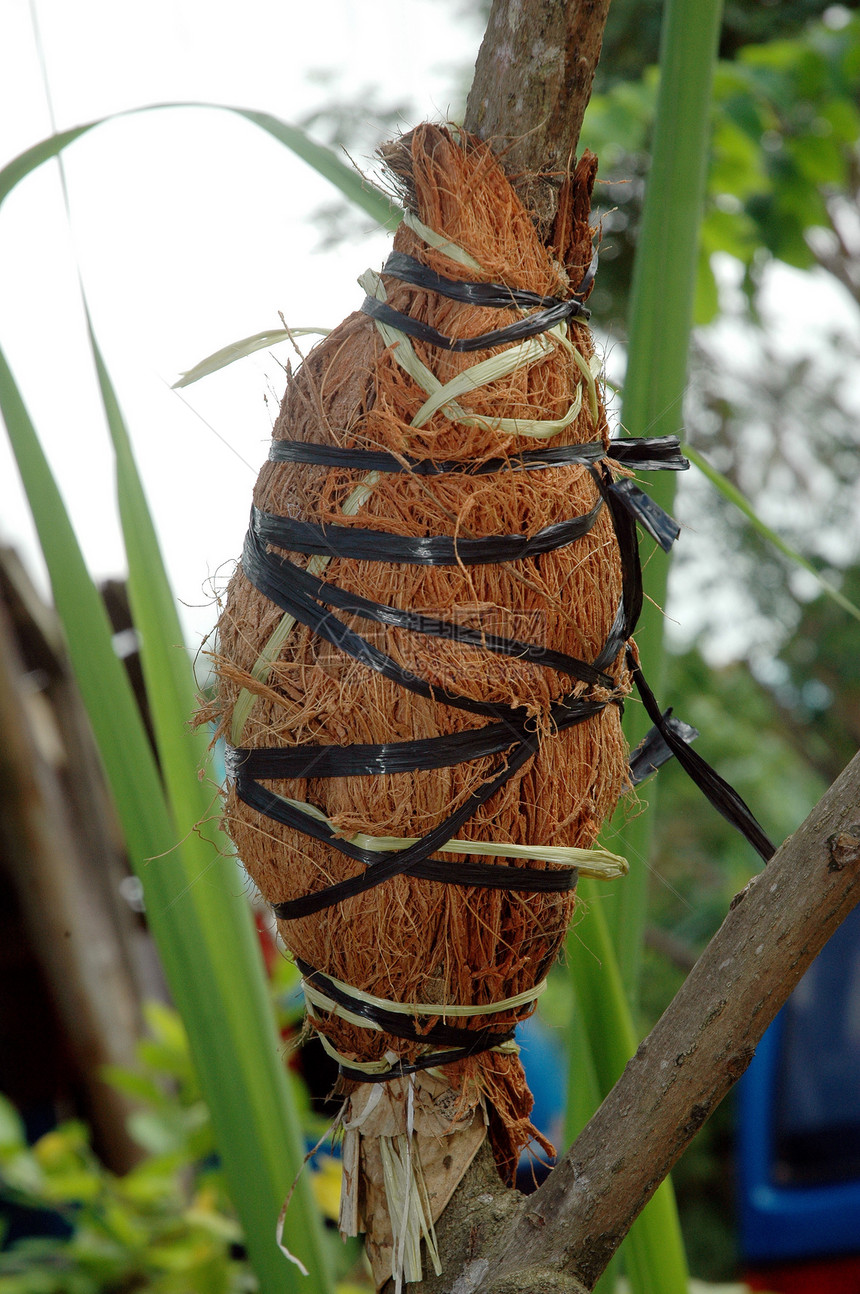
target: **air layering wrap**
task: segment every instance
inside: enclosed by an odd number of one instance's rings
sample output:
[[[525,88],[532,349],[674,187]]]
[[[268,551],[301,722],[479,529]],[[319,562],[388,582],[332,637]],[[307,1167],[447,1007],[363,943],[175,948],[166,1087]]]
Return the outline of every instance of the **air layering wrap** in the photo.
[[[384,151],[408,211],[382,273],[364,275],[365,304],[314,349],[288,383],[267,462],[258,479],[246,545],[219,626],[219,714],[230,745],[226,818],[241,859],[278,917],[280,934],[303,972],[310,1023],[341,1066],[345,1106],[343,1231],[367,1230],[376,1278],[420,1279],[420,1239],[436,1262],[432,1226],[488,1130],[500,1172],[510,1179],[522,1147],[537,1135],[528,1119],[531,1101],[513,1039],[515,1024],[531,1012],[573,913],[577,871],[619,876],[624,862],[592,847],[630,779],[620,711],[631,680],[628,642],[641,602],[634,517],[667,546],[675,531],[631,481],[628,467],[685,466],[667,442],[610,442],[585,305],[593,273],[589,209],[596,159],[587,154],[564,189],[553,237],[545,247],[491,152],[473,139],[425,124]]]

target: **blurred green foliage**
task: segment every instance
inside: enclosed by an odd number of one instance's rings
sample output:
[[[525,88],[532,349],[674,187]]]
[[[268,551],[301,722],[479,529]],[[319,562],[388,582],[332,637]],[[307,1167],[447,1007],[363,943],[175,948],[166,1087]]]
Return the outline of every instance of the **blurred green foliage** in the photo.
[[[621,82],[636,79],[644,65],[657,63],[663,0],[612,0],[607,19],[601,59],[596,78],[596,88],[600,93]],[[719,52],[721,60],[734,58],[745,46],[798,35],[808,22],[819,17],[825,7],[820,0],[727,0],[724,6]],[[858,8],[857,0],[844,5],[845,11]]]
[[[137,1106],[129,1118],[129,1130],[143,1153],[140,1162],[123,1177],[107,1171],[92,1149],[88,1127],[76,1120],[65,1121],[29,1146],[21,1119],[11,1104],[0,1095],[0,1215],[23,1236],[6,1235],[0,1255],[0,1294],[183,1294],[247,1294],[260,1288],[247,1260],[242,1230],[228,1196],[209,1113],[195,1073],[184,1028],[176,1011],[162,1004],[150,1002],[145,1009],[148,1036],[139,1043],[136,1068],[105,1070],[105,1077]],[[334,1231],[326,1233],[332,1266],[340,1276],[338,1294],[369,1290],[359,1240],[343,1245]],[[316,1203],[328,1219],[336,1219],[340,1190],[340,1165],[331,1156],[321,1155],[314,1165],[312,1183]],[[278,958],[272,986],[285,992],[281,1018],[291,1030],[301,1014],[289,993],[298,978],[294,966]],[[308,1130],[316,1139],[326,1131],[322,1120],[312,1115],[303,1083],[293,1074],[292,1084]],[[284,1259],[284,1287],[293,1276]]]
[[[140,1043],[139,1070],[111,1072],[111,1082],[140,1105],[131,1118],[131,1131],[145,1153],[139,1164],[122,1178],[107,1171],[92,1150],[87,1128],[78,1121],[66,1121],[28,1147],[20,1118],[4,1097],[0,1099],[0,1203],[35,1212],[36,1231],[40,1214],[59,1234],[31,1236],[13,1243],[0,1254],[0,1294],[123,1294],[140,1289],[162,1294],[240,1294],[258,1287],[243,1259],[242,1234],[226,1196],[223,1177],[217,1163],[210,1119],[194,1074],[183,1029],[174,1010],[153,1003],[147,1009],[148,1038]]]
[[[810,22],[793,36],[740,46],[731,60],[720,60],[715,71],[713,139],[696,308],[697,323],[711,322],[720,304],[709,257],[719,251],[735,257],[745,268],[745,285],[752,310],[764,268],[772,258],[804,270],[819,265],[850,286],[854,269],[846,252],[843,226],[860,181],[860,17],[834,7],[825,18]],[[591,300],[598,318],[612,321],[613,332],[623,325],[633,254],[638,234],[656,96],[657,70],[641,67],[633,79],[615,79],[591,100],[581,140],[602,159],[596,208],[603,221],[600,276]],[[612,67],[611,54],[604,52],[604,66]]]
[[[835,778],[860,746],[860,652],[858,648],[856,627],[822,596],[804,605],[797,627],[781,648],[769,691],[778,709],[784,731],[792,745],[828,784]],[[849,597],[860,598],[860,567],[856,566],[846,572],[843,586]]]

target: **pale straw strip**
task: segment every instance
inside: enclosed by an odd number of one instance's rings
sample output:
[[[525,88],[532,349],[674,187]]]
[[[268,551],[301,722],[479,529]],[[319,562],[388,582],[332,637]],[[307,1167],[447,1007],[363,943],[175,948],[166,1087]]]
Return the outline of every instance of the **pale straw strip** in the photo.
[[[589,408],[593,421],[597,423],[598,413],[598,402],[596,386],[596,378],[602,367],[599,357],[595,355],[589,363],[576,348],[571,345],[570,350],[575,363],[583,375],[587,387],[589,400]]]
[[[480,841],[453,838],[438,847],[438,852],[457,853],[494,857],[512,857],[576,867],[582,877],[613,881],[629,873],[629,862],[623,857],[600,848],[586,849],[577,847],[517,844],[512,842]],[[416,842],[417,838],[409,837],[374,836],[363,833],[357,833],[345,839],[358,848],[389,852],[407,848]],[[317,819],[335,831],[333,822],[317,806],[275,794],[277,799]]]
[[[537,985],[514,996],[488,1005],[403,1003],[378,997],[350,985],[329,974],[325,974],[325,978],[338,989],[358,1001],[380,1009],[400,1014],[468,1018],[513,1010],[537,1000],[546,991],[547,979]],[[341,1016],[348,1009],[333,1002],[323,991],[304,978],[301,982],[306,995],[313,1002]],[[383,1032],[379,1024],[358,1016],[353,1022]]]
[[[586,377],[590,406],[596,421],[596,389],[593,400],[594,378],[587,363],[567,337],[565,324],[560,323],[539,336],[518,344],[467,368],[444,386],[418,357],[409,337],[400,330],[377,319],[377,329],[399,365],[428,395],[428,399],[411,421],[412,427],[421,428],[437,410],[451,421],[464,425],[498,430],[505,434],[529,436],[538,439],[550,439],[578,418],[582,403],[582,388],[578,387],[567,413],[560,419],[541,419],[537,420],[502,418],[473,414],[458,404],[456,398],[491,382],[500,380],[521,367],[528,367],[549,355],[555,346],[549,337],[569,351]],[[381,301],[387,301],[387,293],[379,275],[375,271],[367,270],[357,280],[369,295]]]
[[[501,379],[521,368],[527,368],[550,354],[553,348],[547,338],[554,336],[561,339],[563,325],[559,324],[544,334],[507,348],[500,353],[467,368],[432,393],[413,418],[411,425],[417,428],[422,427],[436,411],[450,404],[451,400],[475,390],[479,387]],[[502,421],[509,424],[521,434],[554,435],[573,420],[569,413],[566,420],[535,421],[478,417],[481,425],[496,426]]]
[[[326,1053],[340,1065],[371,1076],[387,1074],[392,1067],[390,1061],[384,1058],[376,1061],[357,1061],[338,1051],[322,1032],[318,1032],[319,1039]],[[518,1055],[520,1050],[517,1043],[512,1039],[488,1050],[507,1055]],[[449,1051],[456,1052],[459,1048],[428,1048],[427,1051],[438,1052]],[[428,1073],[439,1074],[439,1067],[434,1067]],[[309,1014],[313,1016],[313,1010],[309,1005]]]
[[[406,210],[402,221],[428,245],[441,252],[457,263],[474,270],[484,272],[482,266],[469,253],[427,226],[412,212]]]

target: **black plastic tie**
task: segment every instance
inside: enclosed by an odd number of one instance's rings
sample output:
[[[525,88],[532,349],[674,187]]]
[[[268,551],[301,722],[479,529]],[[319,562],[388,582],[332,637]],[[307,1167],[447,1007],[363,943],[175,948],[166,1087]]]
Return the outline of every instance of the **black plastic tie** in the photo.
[[[495,282],[475,282],[451,279],[436,272],[415,258],[400,252],[392,252],[383,266],[382,273],[407,283],[463,303],[481,307],[496,308],[533,308],[550,309],[562,306],[568,307],[571,317],[590,318],[590,311],[577,300],[565,301],[557,297],[541,295],[526,289],[519,289]]]
[[[614,483],[614,492],[630,513],[648,532],[656,541],[664,551],[668,552],[680,533],[680,526],[667,512],[644,492],[634,481],[627,478]]]
[[[628,664],[647,714],[679,762],[715,809],[743,835],[765,862],[772,857],[776,849],[742,798],[665,720],[632,652],[628,649]]]
[[[254,509],[251,520],[254,532],[263,542],[303,554],[377,561],[395,564],[430,565],[483,565],[522,560],[551,552],[570,544],[592,530],[603,505],[600,498],[587,513],[542,528],[531,537],[514,534],[462,539],[445,535],[409,537],[364,527],[317,523],[284,517]]]
[[[629,761],[630,779],[633,786],[639,785],[673,757],[673,753],[658,727],[652,727],[636,748],[631,752]],[[697,729],[674,716],[671,707],[662,714],[663,724],[668,727],[682,740],[689,744],[700,735]]]
[[[468,338],[455,339],[446,336],[431,326],[398,311],[386,303],[367,295],[361,307],[363,313],[396,329],[414,339],[453,353],[470,353],[524,340],[545,332],[570,317],[589,317],[589,312],[576,300],[557,302],[552,306],[517,321],[505,327]]]
[[[271,442],[268,455],[269,461],[302,463],[330,467],[341,467],[352,470],[432,476],[449,474],[484,475],[507,470],[534,470],[590,464],[607,457],[638,470],[687,470],[691,462],[680,453],[680,442],[675,435],[657,438],[619,437],[610,440],[607,447],[600,441],[537,448],[519,451],[507,457],[448,460],[418,459],[408,455],[308,441],[276,439]]]

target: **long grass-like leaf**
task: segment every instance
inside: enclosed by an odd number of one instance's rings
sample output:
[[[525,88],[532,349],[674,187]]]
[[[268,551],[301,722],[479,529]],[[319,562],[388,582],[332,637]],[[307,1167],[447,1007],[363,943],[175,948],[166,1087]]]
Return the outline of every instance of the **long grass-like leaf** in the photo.
[[[196,106],[223,107],[244,117],[275,137],[342,192],[345,197],[372,217],[377,223],[393,232],[403,218],[403,210],[353,167],[347,165],[331,150],[314,142],[305,132],[269,114],[227,105],[201,105]]]
[[[623,388],[622,423],[635,435],[677,434],[682,428],[702,212],[710,134],[710,95],[723,0],[668,0],[664,11],[659,85],[651,163],[633,277],[627,367]],[[624,980],[635,1002],[647,901],[647,867],[656,792],[650,789],[651,811],[636,818],[623,832],[624,852],[642,862],[611,906],[611,924]],[[649,563],[646,584],[647,600],[636,636],[646,676],[659,698],[663,694],[663,617],[669,564],[662,559]],[[631,746],[637,745],[650,725],[641,706],[629,706],[624,727]],[[666,509],[671,511],[675,482],[672,473],[657,473],[648,491]]]
[[[699,232],[708,152],[710,92],[722,7],[721,0],[666,0],[661,39],[660,82],[650,171],[634,270],[627,365],[621,415],[624,427],[636,435],[657,436],[680,431],[693,311]],[[601,1095],[609,1090],[638,1042],[630,1004],[636,1000],[647,899],[647,859],[650,846],[649,815],[641,815],[612,840],[631,861],[630,876],[611,893],[593,903],[570,946],[573,979]],[[634,1294],[683,1294],[689,1280],[670,1181],[659,1189],[629,1234],[622,1251]],[[662,614],[666,585],[666,564],[649,564],[647,590],[655,605],[647,606],[636,635],[646,672],[659,695],[663,671]],[[639,706],[629,706],[626,730],[631,746],[639,742],[649,724]],[[662,507],[671,508],[674,486],[667,473],[650,490]],[[582,956],[583,944],[592,951]]]
[[[686,444],[683,452],[724,497],[746,516],[756,531],[785,556],[814,576],[824,592],[855,619],[860,620],[860,609],[826,579],[822,575],[808,559],[794,549],[760,518],[746,497],[727,477],[712,466],[704,456]]]
[[[150,868],[148,875],[143,864],[173,848],[176,842],[175,830],[167,812],[157,769],[128,680],[112,646],[112,631],[105,607],[87,571],[61,497],[6,359],[0,350],[0,409],[34,518],[43,555],[51,577],[56,609],[66,628],[67,646],[121,816],[128,850],[144,874],[145,884],[161,876],[161,866]],[[172,903],[176,895],[165,894],[166,903]]]
[[[182,985],[185,1018],[210,1108],[234,1202],[241,1217],[256,1273],[264,1289],[282,1289],[286,1273],[275,1243],[273,1222],[304,1157],[299,1119],[287,1088],[259,953],[246,904],[239,896],[240,887],[230,844],[213,823],[213,792],[196,775],[206,758],[206,735],[189,733],[188,720],[196,704],[191,663],[181,643],[181,628],[119,405],[90,325],[90,338],[115,455],[118,500],[129,569],[129,590],[134,622],[141,635],[141,658],[167,793],[180,836],[183,868],[190,881],[185,902],[196,909],[195,951],[196,973]],[[325,1289],[325,1269],[321,1238],[307,1178],[302,1180],[287,1218],[286,1243],[315,1270],[315,1288]],[[229,867],[214,893],[206,875],[215,860],[226,853]]]
[[[130,568],[130,589],[167,791],[162,784],[125,672],[114,654],[106,611],[86,568],[53,477],[12,374],[0,352],[0,404],[32,510],[78,682],[89,713],[133,863],[143,883],[149,920],[172,992],[185,1021],[195,1062],[209,1103],[225,1169],[261,1290],[274,1294],[290,1279],[274,1235],[280,1207],[302,1163],[301,1131],[285,1077],[257,940],[237,870],[227,843],[214,826],[214,796],[197,777],[205,755],[205,737],[190,735],[186,725],[195,703],[190,662],[181,644],[180,626],[118,405],[107,373],[91,333],[97,373],[116,454],[118,491]],[[312,1274],[304,1288],[319,1294],[330,1290],[320,1226],[306,1181],[296,1191],[287,1222],[287,1243],[304,1258]],[[85,131],[85,127],[56,136],[24,154],[0,174],[0,201],[29,172]]]
[[[201,360],[189,370],[182,373],[179,380],[173,384],[173,389],[180,389],[188,386],[260,350],[297,336],[302,336],[310,334],[327,335],[329,330],[321,328],[302,327],[293,329],[275,329],[263,331],[229,344]]]
[[[603,911],[606,889],[588,881],[581,881],[577,889],[588,914],[568,935],[566,950],[581,1026],[578,1036],[580,1063],[570,1071],[569,1086],[572,1113],[567,1122],[573,1132],[585,1121],[584,1092],[570,1094],[570,1085],[580,1082],[594,1090],[595,1083],[600,1099],[612,1088],[639,1043],[611,934]],[[633,1226],[624,1243],[622,1251],[632,1289],[652,1294],[686,1293],[689,1281],[671,1181],[664,1181]]]
[[[44,162],[56,156],[71,143],[105,122],[139,113],[170,109],[200,108],[231,112],[258,126],[278,140],[339,189],[344,196],[385,228],[394,230],[402,218],[402,210],[379,189],[329,149],[313,141],[304,131],[269,114],[231,105],[199,103],[167,103],[145,106],[106,116],[58,133],[39,142],[21,154],[0,171],[0,204],[22,178]]]
[[[152,693],[158,710],[176,709],[165,723],[173,729],[163,752],[171,767],[176,817],[171,813],[126,674],[113,650],[109,618],[88,572],[49,467],[4,356],[0,352],[0,406],[30,503],[77,680],[93,727],[133,865],[143,884],[148,917],[171,989],[188,1028],[192,1050],[212,1112],[227,1175],[246,1233],[252,1259],[264,1292],[283,1289],[285,1267],[273,1241],[278,1210],[302,1159],[297,1123],[291,1111],[253,928],[235,865],[206,823],[213,815],[211,798],[196,777],[200,745],[192,742],[183,727],[191,706],[169,685]],[[291,1214],[294,1248],[306,1257],[314,1275],[307,1289],[322,1292],[328,1289],[313,1209],[305,1198],[295,1200]],[[144,632],[147,654],[174,656],[166,671],[191,670],[178,638],[174,622]],[[178,769],[184,743],[186,769]]]

